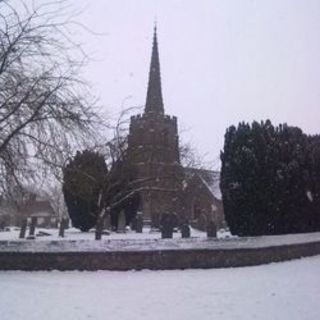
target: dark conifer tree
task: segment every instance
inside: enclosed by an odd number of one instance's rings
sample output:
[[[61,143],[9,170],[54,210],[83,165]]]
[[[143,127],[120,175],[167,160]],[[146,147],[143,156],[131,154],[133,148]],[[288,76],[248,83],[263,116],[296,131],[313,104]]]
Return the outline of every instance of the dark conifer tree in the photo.
[[[136,173],[133,167],[124,155],[122,158],[115,161],[111,167],[108,177],[105,192],[105,198],[106,206],[109,206],[111,210],[111,223],[114,229],[117,229],[119,213],[123,210],[125,214],[126,221],[126,225],[129,225],[136,214],[140,205],[140,198],[139,193],[137,189],[138,182],[136,178]]]
[[[320,155],[319,137],[308,137],[298,128],[285,125],[274,128],[269,120],[265,122],[253,122],[252,125],[240,123],[237,128],[233,126],[226,130],[224,149],[221,155],[222,164],[221,177],[221,187],[226,219],[232,232],[239,235],[277,234],[313,231],[320,229],[319,216]]]
[[[107,172],[107,167],[103,156],[92,151],[86,150],[85,151],[77,153],[73,160],[70,161],[63,171],[63,191],[66,204],[73,226],[80,229],[82,231],[87,231],[96,225],[97,217],[104,205],[104,190]]]
[[[309,183],[307,187],[307,197],[308,199],[307,214],[309,218],[309,229],[312,231],[316,231],[320,230],[320,135],[308,137],[308,167],[310,168],[309,175]]]

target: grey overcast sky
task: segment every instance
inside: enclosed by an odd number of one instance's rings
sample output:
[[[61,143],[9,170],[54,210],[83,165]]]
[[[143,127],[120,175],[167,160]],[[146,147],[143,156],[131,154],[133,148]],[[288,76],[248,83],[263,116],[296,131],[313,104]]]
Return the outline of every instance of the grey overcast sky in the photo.
[[[208,153],[210,159],[217,159],[223,146],[224,132],[227,127],[240,121],[260,120],[269,118],[275,124],[284,122],[301,127],[308,134],[320,133],[320,0],[189,0],[78,0],[72,4],[83,11],[78,20],[94,31],[105,34],[102,36],[84,35],[80,37],[91,57],[95,59],[86,70],[86,75],[93,84],[95,92],[108,112],[114,114],[123,107],[144,105],[145,101],[151,50],[154,20],[157,19],[163,93],[166,113],[178,116],[180,128],[187,131],[184,135],[185,140],[191,140],[201,153]]]

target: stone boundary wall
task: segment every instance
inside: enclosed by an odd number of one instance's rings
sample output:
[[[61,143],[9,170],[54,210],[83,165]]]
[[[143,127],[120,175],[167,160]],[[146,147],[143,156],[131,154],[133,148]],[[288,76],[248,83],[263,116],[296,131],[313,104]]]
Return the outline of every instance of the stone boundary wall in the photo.
[[[149,269],[155,270],[176,269],[201,268],[216,268],[239,267],[250,266],[283,261],[320,254],[320,241],[307,243],[276,246],[261,248],[221,249],[197,249],[175,250],[129,251],[89,252],[0,252],[0,270],[23,270],[27,271],[46,270],[86,270],[90,271],[99,270],[117,270],[117,271]]]

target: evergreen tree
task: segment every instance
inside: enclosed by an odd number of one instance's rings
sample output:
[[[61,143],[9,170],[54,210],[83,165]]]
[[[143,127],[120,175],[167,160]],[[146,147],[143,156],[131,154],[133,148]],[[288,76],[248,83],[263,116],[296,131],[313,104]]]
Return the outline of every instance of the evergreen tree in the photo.
[[[307,206],[309,222],[309,229],[312,231],[318,231],[320,228],[320,135],[308,137],[308,167],[310,168],[309,177],[309,183],[307,187],[308,206]]]
[[[137,186],[139,181],[136,178],[136,171],[129,161],[128,161],[126,156],[123,157],[114,162],[109,173],[107,181],[107,188],[105,189],[105,193],[106,205],[110,207],[111,211],[111,223],[115,230],[117,228],[119,215],[122,210],[125,211],[126,225],[129,225],[136,214],[140,205],[140,198],[139,193],[137,190]]]
[[[275,128],[268,119],[266,122],[253,122],[251,126],[245,123],[240,123],[237,128],[233,126],[226,130],[224,149],[221,155],[222,164],[221,177],[221,187],[226,219],[232,232],[239,235],[275,234],[314,231],[320,229],[319,219],[320,151],[320,139],[316,137],[307,137],[299,128],[282,125]]]
[[[82,231],[87,231],[95,225],[97,220],[97,216],[103,207],[104,203],[104,188],[107,172],[107,167],[104,158],[100,154],[88,150],[81,152],[78,151],[74,159],[70,161],[63,171],[63,191],[66,204],[73,226],[80,229]]]

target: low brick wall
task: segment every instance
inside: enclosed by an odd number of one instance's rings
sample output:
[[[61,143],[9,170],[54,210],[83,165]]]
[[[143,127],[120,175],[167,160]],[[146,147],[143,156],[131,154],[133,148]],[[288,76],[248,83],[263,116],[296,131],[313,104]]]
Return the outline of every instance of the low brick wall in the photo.
[[[0,270],[25,270],[29,271],[42,270],[126,270],[136,269],[134,270],[149,269],[157,270],[172,269],[203,268],[218,268],[250,266],[301,258],[320,254],[320,242],[311,242],[309,243],[277,246],[261,248],[229,249],[199,249],[177,250],[134,251],[88,252],[0,252]]]

